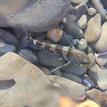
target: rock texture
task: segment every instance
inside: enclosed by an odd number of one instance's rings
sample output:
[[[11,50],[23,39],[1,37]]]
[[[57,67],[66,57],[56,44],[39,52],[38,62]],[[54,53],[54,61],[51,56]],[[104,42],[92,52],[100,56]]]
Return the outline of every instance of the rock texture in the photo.
[[[84,36],[87,41],[87,42],[91,43],[96,41],[100,38],[101,30],[101,16],[98,14],[93,17],[88,21],[88,25]]]
[[[70,3],[69,0],[39,0],[34,1],[34,0],[32,1],[24,0],[25,4],[21,6],[20,4],[18,8],[18,12],[16,11],[12,15],[11,8],[6,7],[8,8],[7,9],[3,6],[2,5],[1,3],[2,8],[1,6],[2,11],[4,9],[5,9],[10,11],[10,15],[2,13],[4,14],[4,16],[2,15],[1,17],[4,17],[1,19],[2,21],[3,19],[4,18],[5,22],[4,26],[12,26],[16,27],[17,26],[22,28],[27,29],[31,31],[37,32],[41,32],[46,31],[53,27],[54,27],[59,24],[59,23],[67,14],[69,10]],[[13,5],[13,0],[9,1],[10,5]],[[20,3],[21,5],[22,1],[20,0],[19,2],[17,1],[16,3]],[[3,5],[7,5],[7,3],[5,3],[9,0],[7,0]],[[3,26],[3,22],[2,25],[0,26]],[[6,22],[7,20],[7,24]]]
[[[102,26],[101,36],[99,40],[97,41],[95,45],[95,49],[100,52],[105,51],[107,50],[107,22],[105,22]]]
[[[45,74],[37,67],[33,65],[19,56],[14,53],[9,52],[0,58],[0,81],[11,80],[13,79],[15,82],[15,83],[12,87],[8,88],[5,90],[0,90],[0,98],[3,98],[0,101],[0,106],[3,107],[23,107],[27,106],[34,107],[35,105],[35,101],[34,95],[36,95],[36,91],[40,89],[42,87],[46,86],[49,82]],[[1,85],[1,81],[0,83]]]

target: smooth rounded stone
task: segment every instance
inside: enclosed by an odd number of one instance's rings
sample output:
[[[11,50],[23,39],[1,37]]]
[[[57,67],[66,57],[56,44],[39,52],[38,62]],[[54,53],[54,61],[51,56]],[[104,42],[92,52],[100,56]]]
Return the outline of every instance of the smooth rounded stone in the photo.
[[[30,62],[34,64],[37,64],[38,63],[38,59],[34,53],[32,51],[24,49],[21,49],[18,53],[18,54]]]
[[[82,64],[89,64],[90,62],[90,61],[87,54],[85,52],[81,51],[78,49],[72,48],[71,53],[72,54],[67,56],[69,57],[67,57],[71,63]]]
[[[87,42],[92,43],[96,41],[100,38],[101,30],[101,15],[99,14],[97,14],[91,18],[88,22],[88,25],[85,33],[84,36]]]
[[[76,22],[77,18],[74,14],[69,14],[63,19],[63,23],[68,23],[66,22],[72,23]]]
[[[82,85],[83,84],[88,87],[85,88],[88,89],[95,87],[96,85],[92,80],[86,73],[85,75],[81,77],[82,81]]]
[[[47,33],[47,38],[55,43],[59,43],[60,45],[64,45],[72,47],[73,45],[72,40],[74,39],[69,35],[67,34],[62,30],[58,28],[56,28],[49,30]]]
[[[105,19],[106,21],[107,17],[106,12],[102,3],[102,1],[98,0],[91,0],[92,4],[93,4],[100,15],[101,15],[102,19]]]
[[[3,29],[0,29],[0,39],[1,39],[5,42],[12,45],[18,46],[19,44],[19,42],[15,36],[11,33]]]
[[[87,67],[86,66],[73,63],[72,63],[67,66],[62,68],[61,71],[65,73],[71,74],[79,76],[81,76],[87,72]]]
[[[39,90],[47,85],[51,84],[50,83],[50,82],[45,74],[36,66],[27,61],[18,55],[14,53],[10,52],[4,55],[0,58],[0,80],[3,81],[8,80],[12,80],[12,78],[15,82],[15,84],[10,88],[5,89],[7,90],[0,90],[0,98],[1,96],[2,100],[0,100],[0,106],[3,107],[12,107],[14,104],[14,107],[24,107],[25,105],[29,105],[31,107],[35,107],[36,98],[35,93],[39,92],[37,91]]]
[[[102,107],[107,107],[107,94],[106,94],[103,92],[97,89],[91,89],[93,90],[89,90],[86,92],[88,97],[97,103]]]
[[[7,23],[5,22],[4,26],[8,26],[17,27],[17,26],[22,28],[27,29],[30,31],[35,32],[43,32],[47,31],[52,28],[53,28],[58,25],[67,14],[68,14],[70,6],[70,1],[68,0],[38,0],[34,1],[34,0],[31,1],[27,0],[28,1],[24,0],[22,0],[26,3],[22,5],[21,6],[22,1],[20,0],[19,1],[15,0],[15,2],[12,1],[14,0],[12,0],[8,3],[10,3],[9,8],[6,3],[6,1],[2,7],[3,4],[0,5],[1,6],[2,6],[1,8],[0,9],[3,10],[3,9],[7,10],[11,11],[10,12],[10,14],[6,13],[5,15],[4,12],[0,11],[0,13],[3,13],[4,14],[3,18],[4,17],[7,22]],[[21,4],[17,6],[18,10],[18,11],[15,10],[14,14],[13,12],[12,14],[10,5],[13,5],[14,8],[13,9],[15,8],[14,3],[16,4],[19,3]],[[6,6],[7,8],[5,9],[5,8],[4,6]],[[2,25],[3,27],[3,24]]]
[[[55,29],[52,29],[48,31],[46,37],[47,35],[47,38],[54,42],[59,42],[63,34],[63,30],[62,30],[58,28],[53,28]]]
[[[66,72],[63,72],[62,75],[62,77],[69,79],[78,83],[82,84],[82,82],[81,78],[76,75]]]
[[[72,47],[74,46],[73,41],[73,37],[70,35],[64,32],[59,42],[59,45],[65,46]]]
[[[107,22],[106,22],[102,25],[102,29],[100,38],[95,44],[95,49],[99,52],[106,51],[107,49],[107,35],[106,37],[107,33]]]
[[[77,42],[77,48],[83,51],[85,51],[88,45],[86,40],[85,39],[81,39],[81,40]]]
[[[71,2],[72,3],[73,3],[77,5],[81,4],[84,0],[70,0]]]
[[[14,45],[10,45],[2,42],[0,40],[0,56],[8,52],[15,52],[16,51],[16,47]]]
[[[91,7],[88,9],[88,14],[91,16],[95,15],[97,11],[95,8]]]
[[[95,65],[94,66],[89,68],[89,72],[88,72],[91,78],[96,82],[97,82],[98,85],[100,89],[105,90],[107,90],[107,69],[106,69],[99,67],[97,64]]]
[[[70,35],[75,39],[80,39],[84,37],[84,34],[82,30],[78,27],[76,23],[70,23],[66,21],[66,23],[64,23],[64,28],[66,33]]]
[[[86,28],[87,26],[87,16],[85,14],[81,16],[77,23],[78,23],[78,26],[82,29]]]
[[[57,76],[48,76],[50,77],[50,81],[54,84],[53,85],[60,87],[67,87],[65,88],[69,91],[67,92],[71,92],[69,94],[73,99],[78,100],[79,100],[79,101],[84,99],[86,97],[85,90],[84,86],[78,83],[68,79]]]
[[[39,64],[46,67],[53,67],[51,68],[59,66],[66,63],[62,60],[60,59],[62,58],[57,55],[54,55],[56,54],[43,50],[45,51],[38,52],[37,56],[38,58]]]

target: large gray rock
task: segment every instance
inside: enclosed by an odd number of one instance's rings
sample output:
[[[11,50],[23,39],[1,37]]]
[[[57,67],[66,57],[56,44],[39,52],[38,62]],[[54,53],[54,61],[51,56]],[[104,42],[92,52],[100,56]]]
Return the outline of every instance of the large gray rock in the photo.
[[[9,2],[7,2],[9,0],[5,0],[7,1],[0,4],[1,7],[0,10],[6,10],[4,11],[0,11],[1,15],[1,20],[0,22],[3,22],[4,20],[4,23],[1,23],[0,27],[1,26],[10,26],[17,27],[15,26],[21,27],[27,29],[31,31],[37,32],[41,32],[46,31],[53,27],[54,27],[60,23],[58,22],[62,22],[61,21],[69,11],[70,1],[68,0],[35,0],[37,1],[32,0],[32,1],[27,0],[20,1],[22,0],[16,1],[18,0],[12,0]],[[16,5],[13,4],[18,4],[16,9]],[[8,7],[7,3],[10,5]],[[5,11],[9,11],[10,12],[7,12]],[[9,13],[11,14],[8,14]]]

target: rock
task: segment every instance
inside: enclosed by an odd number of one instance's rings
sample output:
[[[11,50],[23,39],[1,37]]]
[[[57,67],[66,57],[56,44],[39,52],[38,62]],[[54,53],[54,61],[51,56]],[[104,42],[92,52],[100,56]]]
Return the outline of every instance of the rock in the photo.
[[[43,52],[38,52],[37,56],[38,58],[39,64],[45,67],[53,67],[51,68],[59,66],[63,64],[65,64],[65,63],[62,59],[61,61],[61,57],[60,57],[57,55],[56,55],[53,53],[46,51],[41,51]]]
[[[19,42],[15,36],[11,33],[3,29],[0,29],[0,38],[5,42],[12,45],[17,46],[19,45]]]
[[[34,53],[32,51],[24,49],[21,49],[18,53],[18,54],[30,62],[34,64],[37,64],[38,63],[38,59]]]
[[[101,16],[98,14],[97,14],[91,18],[88,23],[87,29],[86,30],[85,35],[84,35],[87,42],[92,43],[96,41],[100,38],[101,30]]]
[[[78,26],[82,29],[86,28],[87,26],[87,16],[85,14],[81,16],[77,23],[78,23]]]
[[[106,51],[107,49],[107,45],[106,47],[107,43],[107,36],[106,38],[107,30],[107,22],[106,22],[102,25],[102,29],[100,38],[95,44],[95,49],[99,52]]]
[[[88,14],[91,16],[95,15],[97,11],[96,10],[95,8],[91,7],[88,9]]]
[[[82,100],[86,97],[85,90],[84,86],[80,84],[75,82],[61,77],[55,76],[50,76],[50,79],[53,84],[54,85],[60,87],[67,87],[65,88],[69,91],[67,92],[71,92],[68,94],[71,95],[72,98],[76,100]]]
[[[91,99],[98,103],[98,105],[99,103],[101,107],[107,107],[107,94],[106,94],[103,92],[97,89],[93,89],[88,91],[87,92],[87,96]]]
[[[1,41],[0,42],[0,56],[8,52],[15,52],[16,50],[15,46],[7,44]]]
[[[89,74],[92,79],[96,82],[97,82],[98,85],[100,89],[105,90],[107,90],[107,69],[106,69],[99,67],[97,64],[95,65],[94,66],[89,68],[90,69]]]
[[[83,51],[85,51],[88,45],[86,40],[85,39],[81,39],[81,40],[77,42],[77,48]]]
[[[86,88],[89,89],[95,87],[96,85],[86,73],[85,75],[81,77],[82,81],[82,85],[83,84],[88,87]]]
[[[64,32],[59,42],[60,45],[72,47],[74,46],[73,43],[73,37],[70,35]]]
[[[98,12],[101,16],[102,18],[106,20],[107,18],[106,12],[102,4],[102,1],[98,0],[91,0],[92,3],[95,7]]]
[[[79,76],[81,76],[87,72],[87,67],[83,66],[84,65],[80,65],[73,63],[72,63],[67,66],[61,69],[62,71],[69,74],[73,74]]]
[[[62,30],[58,28],[56,28],[49,30],[47,33],[47,38],[53,41],[53,42],[57,42],[61,39],[63,32]]]
[[[67,34],[71,35],[74,39],[80,39],[84,37],[84,33],[83,32],[76,24],[77,23],[72,23],[66,22],[68,23],[64,23],[64,28]]]
[[[81,51],[80,50],[75,48],[71,48],[71,51],[69,53],[68,57],[67,57],[71,63],[82,64],[89,64],[90,62],[90,61],[87,54],[85,52]]]
[[[82,81],[80,77],[78,76],[67,72],[63,72],[62,75],[62,77],[69,79],[78,83],[82,84]]]
[[[76,22],[77,18],[75,15],[71,15],[74,13],[67,15],[68,16],[64,18],[63,21],[64,29],[66,33],[70,35],[74,38],[78,39],[79,37],[79,39],[83,37],[84,35],[83,36],[83,31],[78,27]]]
[[[21,57],[15,54],[16,53],[9,52],[0,58],[0,80],[2,81],[14,79],[15,83],[11,88],[7,88],[6,90],[0,90],[0,98],[1,96],[2,100],[0,100],[0,106],[3,107],[12,107],[14,104],[14,107],[23,107],[27,105],[31,107],[33,107],[35,106],[36,98],[35,93],[43,87],[44,87],[48,84],[50,84],[49,80],[48,80],[46,75],[37,67],[32,64]]]
[[[88,12],[88,8],[86,4],[87,0],[84,1],[84,2],[74,7],[75,9],[74,13],[72,9],[71,13],[74,14],[76,14],[74,15],[78,17],[78,20],[82,15],[87,13]]]
[[[52,1],[48,0],[40,0],[33,1],[25,0],[22,2],[21,0],[19,1],[14,0],[16,1],[11,0],[11,1],[7,3],[9,3],[9,7],[6,2],[9,0],[5,0],[7,1],[3,3],[5,4],[0,3],[1,8],[0,9],[1,10],[0,13],[5,15],[1,17],[3,17],[1,20],[2,20],[6,23],[2,23],[1,27],[2,26],[11,26],[15,27],[17,26],[28,30],[34,32],[43,32],[47,31],[52,28],[53,28],[59,24],[64,17],[68,14],[69,10],[70,4],[69,0],[56,0]],[[17,10],[15,9],[16,7],[14,4],[18,4],[17,7]],[[10,11],[10,13],[6,12],[6,11]],[[11,7],[15,7],[11,9]],[[12,10],[14,11],[12,14]],[[1,11],[4,10],[6,10],[5,11]],[[7,21],[4,21],[5,19]],[[4,20],[2,19],[4,18]]]
[[[77,21],[75,20],[79,19],[73,14],[69,14],[63,19],[63,23],[68,23],[66,22],[73,23]]]

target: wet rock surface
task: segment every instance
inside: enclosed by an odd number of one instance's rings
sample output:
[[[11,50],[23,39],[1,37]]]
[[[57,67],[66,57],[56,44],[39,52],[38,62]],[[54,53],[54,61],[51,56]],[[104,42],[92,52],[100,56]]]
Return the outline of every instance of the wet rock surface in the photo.
[[[70,107],[68,106],[63,106],[62,99],[65,101],[65,96],[70,97],[73,107],[106,107],[107,93],[107,43],[107,21],[106,10],[107,8],[105,0],[100,1],[100,0],[51,0],[18,0],[20,1],[12,0],[8,1],[0,1],[0,97],[2,98],[0,101],[0,107],[35,107],[36,104],[39,107],[53,107],[52,104],[56,107]],[[71,107],[71,102],[69,106]]]

